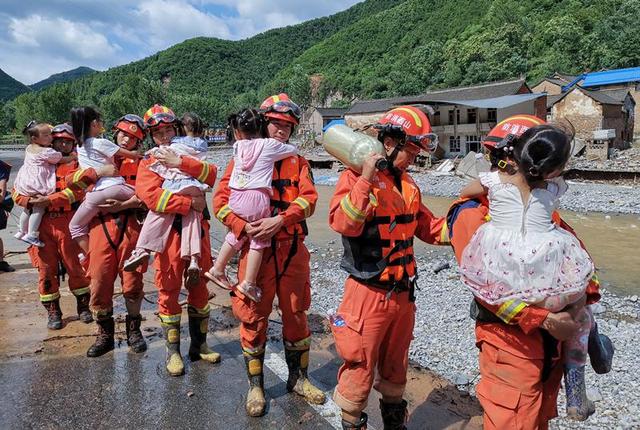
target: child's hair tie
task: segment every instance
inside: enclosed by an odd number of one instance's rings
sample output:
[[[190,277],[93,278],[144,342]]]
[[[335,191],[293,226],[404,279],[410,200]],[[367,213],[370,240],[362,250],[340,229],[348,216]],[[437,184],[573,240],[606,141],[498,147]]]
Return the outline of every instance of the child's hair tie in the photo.
[[[37,121],[35,120],[30,120],[24,128],[23,127],[22,134],[26,135],[30,129],[36,125],[37,125]]]
[[[529,170],[529,174],[533,177],[538,177],[540,175],[539,170],[538,168],[534,167],[530,167]]]

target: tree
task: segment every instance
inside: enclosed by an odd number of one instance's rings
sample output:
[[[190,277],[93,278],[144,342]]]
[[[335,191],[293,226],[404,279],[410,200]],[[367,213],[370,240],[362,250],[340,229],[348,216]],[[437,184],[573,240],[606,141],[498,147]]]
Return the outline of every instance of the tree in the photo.
[[[16,128],[15,117],[15,100],[10,100],[1,105],[0,116],[0,133],[5,134],[9,134],[14,133]]]

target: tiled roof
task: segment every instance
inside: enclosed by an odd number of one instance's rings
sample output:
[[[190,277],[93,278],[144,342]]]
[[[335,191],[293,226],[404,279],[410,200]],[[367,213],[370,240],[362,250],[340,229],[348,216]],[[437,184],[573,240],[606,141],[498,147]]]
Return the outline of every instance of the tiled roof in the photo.
[[[518,94],[521,89],[526,83],[524,79],[515,79],[517,80],[502,81],[462,87],[430,91],[421,95],[397,97],[374,100],[358,101],[352,105],[347,114],[362,114],[369,113],[384,112],[390,109],[394,106],[405,104],[420,104],[437,103],[438,101],[455,100],[474,100],[485,99]]]
[[[323,108],[317,107],[319,108],[315,108],[320,114],[321,116],[326,117],[343,117],[345,113],[350,109],[346,108]]]

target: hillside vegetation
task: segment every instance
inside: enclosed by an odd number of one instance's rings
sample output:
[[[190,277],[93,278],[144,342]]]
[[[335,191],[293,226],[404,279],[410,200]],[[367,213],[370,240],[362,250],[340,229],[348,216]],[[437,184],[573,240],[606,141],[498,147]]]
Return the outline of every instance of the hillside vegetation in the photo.
[[[48,87],[57,83],[68,82],[74,80],[92,73],[96,72],[95,70],[88,67],[80,67],[64,72],[54,74],[45,79],[28,86],[33,90],[40,90]]]
[[[38,91],[23,94],[4,105],[0,127],[7,129],[34,117],[52,122],[65,120],[72,105],[89,104],[99,106],[109,121],[126,112],[141,113],[155,102],[166,103],[179,113],[189,110],[197,112],[210,122],[222,122],[228,113],[243,106],[255,106],[265,95],[286,90],[300,104],[323,103],[330,95],[335,105],[347,105],[355,98],[370,98],[421,93],[429,88],[463,85],[521,76],[533,81],[556,71],[571,73],[640,65],[640,33],[635,29],[640,18],[640,0],[534,0],[526,2],[511,0],[368,0],[338,14],[263,33],[242,41],[227,41],[211,38],[191,39],[142,60]]]
[[[30,91],[30,88],[15,79],[0,69],[0,102],[11,99],[22,93]]]

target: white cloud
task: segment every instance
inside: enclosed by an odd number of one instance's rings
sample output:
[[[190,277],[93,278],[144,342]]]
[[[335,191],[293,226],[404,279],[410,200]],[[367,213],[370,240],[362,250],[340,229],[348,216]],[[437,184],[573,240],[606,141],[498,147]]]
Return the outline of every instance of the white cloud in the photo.
[[[201,11],[184,1],[170,0],[145,0],[137,8],[137,13],[140,18],[140,23],[147,35],[146,39],[155,49],[163,49],[189,38],[200,36],[207,36],[228,39],[232,37],[226,22],[221,18]]]
[[[88,25],[69,21],[63,18],[46,18],[39,15],[32,15],[24,19],[12,18],[9,25],[9,32],[18,46],[40,48],[46,51],[59,51],[66,52],[84,60],[92,60],[100,58],[112,58],[120,50],[119,46],[110,43],[104,35],[97,32]]]

